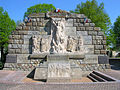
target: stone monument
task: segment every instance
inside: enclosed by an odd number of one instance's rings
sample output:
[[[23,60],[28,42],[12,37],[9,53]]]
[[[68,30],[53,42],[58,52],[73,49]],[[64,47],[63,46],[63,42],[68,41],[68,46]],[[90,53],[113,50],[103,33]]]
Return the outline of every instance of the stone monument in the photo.
[[[20,70],[29,71],[31,72],[35,68],[35,72],[34,79],[45,79],[48,81],[69,81],[72,79],[79,79],[83,76],[87,75],[87,73],[92,71],[95,70],[103,70],[108,69],[110,68],[107,56],[106,55],[106,38],[104,34],[99,27],[95,27],[95,24],[91,22],[91,20],[87,18],[84,14],[77,14],[65,12],[59,13],[53,12],[50,12],[46,13],[37,13],[39,14],[34,13],[28,16],[30,20],[25,20],[25,22],[21,24],[17,27],[15,31],[12,32],[12,35],[9,36],[9,44],[8,51],[9,53],[6,58],[6,61],[4,69],[7,70]]]

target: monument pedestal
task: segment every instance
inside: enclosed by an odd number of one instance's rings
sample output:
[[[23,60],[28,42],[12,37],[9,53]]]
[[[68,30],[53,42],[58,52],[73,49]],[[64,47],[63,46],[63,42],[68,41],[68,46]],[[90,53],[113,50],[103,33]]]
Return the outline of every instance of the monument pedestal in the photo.
[[[71,56],[67,55],[59,54],[50,54],[48,55],[47,56],[47,61],[42,64],[44,65],[37,67],[36,68],[34,78],[34,79],[39,80],[43,80],[43,79],[47,81],[48,82],[69,82],[73,79],[81,79],[82,75],[82,69],[81,71],[80,67],[72,66],[70,64],[70,60]],[[37,56],[35,57],[36,59],[37,57]],[[40,56],[38,57],[39,59],[40,57]]]
[[[62,55],[54,54],[52,55],[48,55],[48,59],[47,57],[48,61],[47,59],[48,63],[48,72],[47,81],[50,82],[70,82],[71,77],[70,72],[71,74],[70,62],[69,64],[69,59],[68,55]]]

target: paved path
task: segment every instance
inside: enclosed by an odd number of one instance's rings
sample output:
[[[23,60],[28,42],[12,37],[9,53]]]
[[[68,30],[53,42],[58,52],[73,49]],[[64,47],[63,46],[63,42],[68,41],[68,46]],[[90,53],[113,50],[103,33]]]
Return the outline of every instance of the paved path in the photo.
[[[5,83],[7,84],[0,83],[0,90],[120,90],[120,83],[82,83],[84,84],[80,83],[74,84],[76,83],[72,84],[11,84]]]
[[[120,70],[109,70],[102,72],[104,73],[117,79],[120,80]]]
[[[3,81],[8,82],[21,82],[26,76],[25,72],[21,71],[6,71],[2,70],[4,71],[0,71],[0,81],[2,81],[5,82]]]
[[[0,71],[0,90],[120,90],[120,82],[110,82],[101,83],[97,82],[99,83],[94,82],[84,83],[77,83],[79,82],[75,83],[53,83],[37,82],[23,82],[27,74],[21,71]],[[119,71],[118,73],[120,74]],[[115,74],[115,71],[114,72]],[[117,77],[117,74],[116,75]]]

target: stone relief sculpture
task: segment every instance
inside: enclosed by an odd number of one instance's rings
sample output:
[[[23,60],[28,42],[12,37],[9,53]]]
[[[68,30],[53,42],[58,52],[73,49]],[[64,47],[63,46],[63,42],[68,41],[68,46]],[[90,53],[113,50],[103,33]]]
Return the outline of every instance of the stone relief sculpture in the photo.
[[[40,51],[43,52],[49,52],[50,47],[49,42],[50,41],[46,38],[41,38],[40,41]]]
[[[81,51],[81,47],[83,44],[82,37],[78,37],[77,48],[76,46],[76,51]]]
[[[52,18],[51,21],[51,36],[48,37],[50,38],[43,37],[36,35],[38,36],[34,36],[32,37],[33,41],[33,53],[67,53],[76,52],[78,53],[82,51],[84,49],[81,49],[83,45],[83,43],[82,36],[77,37],[75,36],[69,36],[65,35],[65,19],[61,18],[61,19]]]
[[[39,38],[35,36],[32,37],[33,42],[33,46],[32,49],[33,53],[40,53],[40,45],[38,41],[39,41]]]
[[[83,44],[82,38],[80,37],[74,37],[68,36],[67,43],[67,51],[70,52],[77,52],[75,51],[80,52],[81,48],[81,47]]]
[[[50,52],[56,53],[61,52],[63,53],[67,50],[65,48],[66,44],[66,40],[65,36],[66,38],[65,34],[64,29],[65,31],[65,20],[64,19],[60,20],[56,20],[56,21],[52,19],[51,22],[51,33],[52,37],[51,46],[52,51]]]
[[[54,63],[52,63],[48,65],[48,73],[49,71],[48,75],[49,73],[48,77],[70,77],[70,65],[68,64]]]
[[[75,50],[75,46],[76,48],[75,43],[75,39],[72,37],[68,36],[67,43],[67,51],[70,52],[74,52]]]

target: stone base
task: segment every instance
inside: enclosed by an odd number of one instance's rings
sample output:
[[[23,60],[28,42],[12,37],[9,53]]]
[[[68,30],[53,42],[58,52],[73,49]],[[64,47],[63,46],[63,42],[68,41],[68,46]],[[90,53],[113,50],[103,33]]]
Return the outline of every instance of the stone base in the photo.
[[[47,67],[36,67],[34,77],[34,79],[39,80],[47,79]]]
[[[51,78],[47,79],[47,82],[71,82],[71,79],[69,78]]]

